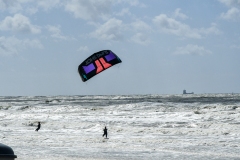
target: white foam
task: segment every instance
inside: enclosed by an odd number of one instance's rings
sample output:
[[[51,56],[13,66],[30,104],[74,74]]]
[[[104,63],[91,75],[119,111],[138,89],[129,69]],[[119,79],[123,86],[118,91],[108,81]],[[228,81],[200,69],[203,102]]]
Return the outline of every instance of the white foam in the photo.
[[[175,95],[145,95],[141,96],[135,95],[133,96],[75,96],[71,97],[67,96],[47,97],[13,97],[14,103],[8,102],[0,102],[1,109],[0,112],[0,124],[1,130],[0,134],[1,142],[12,147],[20,160],[27,160],[32,159],[36,160],[63,159],[125,159],[192,159],[239,159],[240,143],[240,105],[239,101],[222,102],[215,101],[205,102],[191,102],[203,97],[203,101],[210,96],[214,95]],[[105,140],[102,136],[105,125],[108,127],[109,140]],[[232,97],[220,94],[214,96],[221,99],[228,99]],[[35,131],[38,121],[41,121],[42,126],[38,133]],[[51,100],[51,102],[45,103],[46,99]],[[208,101],[212,100],[213,98],[209,98]],[[236,99],[240,97],[233,97]]]

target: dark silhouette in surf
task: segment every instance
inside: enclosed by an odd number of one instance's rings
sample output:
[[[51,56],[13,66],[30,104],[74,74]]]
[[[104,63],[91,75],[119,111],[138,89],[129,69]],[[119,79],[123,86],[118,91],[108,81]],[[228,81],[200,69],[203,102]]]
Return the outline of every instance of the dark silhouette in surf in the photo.
[[[34,131],[38,131],[41,127],[41,123],[39,122],[38,121],[38,125],[36,130]]]
[[[105,128],[102,130],[104,131],[103,138],[105,135],[107,139],[107,129],[105,125]]]

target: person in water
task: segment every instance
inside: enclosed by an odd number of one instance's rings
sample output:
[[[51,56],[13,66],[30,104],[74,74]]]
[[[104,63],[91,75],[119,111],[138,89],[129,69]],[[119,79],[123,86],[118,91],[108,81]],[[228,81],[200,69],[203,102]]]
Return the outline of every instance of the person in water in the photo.
[[[103,138],[105,135],[107,139],[107,129],[105,125],[105,128],[102,130],[104,131]]]
[[[34,131],[38,131],[41,127],[41,123],[39,122],[38,121],[38,125],[36,130]]]

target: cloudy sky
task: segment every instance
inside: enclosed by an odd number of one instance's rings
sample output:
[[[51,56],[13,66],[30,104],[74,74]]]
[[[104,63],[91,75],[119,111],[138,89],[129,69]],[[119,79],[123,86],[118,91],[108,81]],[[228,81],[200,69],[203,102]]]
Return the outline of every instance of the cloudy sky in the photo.
[[[0,96],[43,95],[77,95],[134,94],[181,94],[184,88],[189,92],[202,93],[240,93],[240,0],[50,0],[0,0]],[[94,52],[110,49],[120,57],[123,62],[110,68],[86,82],[82,82],[77,70],[79,64]]]

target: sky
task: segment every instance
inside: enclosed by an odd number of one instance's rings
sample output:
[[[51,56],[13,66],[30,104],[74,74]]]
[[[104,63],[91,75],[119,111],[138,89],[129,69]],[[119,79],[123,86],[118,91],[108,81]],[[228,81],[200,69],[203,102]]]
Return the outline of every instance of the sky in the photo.
[[[212,93],[240,93],[240,0],[109,0],[0,0],[0,96],[40,96],[75,95],[120,95],[143,94],[182,94],[184,89],[197,94]],[[86,82],[82,82],[77,70],[79,64],[92,54],[101,50],[110,50],[119,56],[122,62],[102,72]]]

